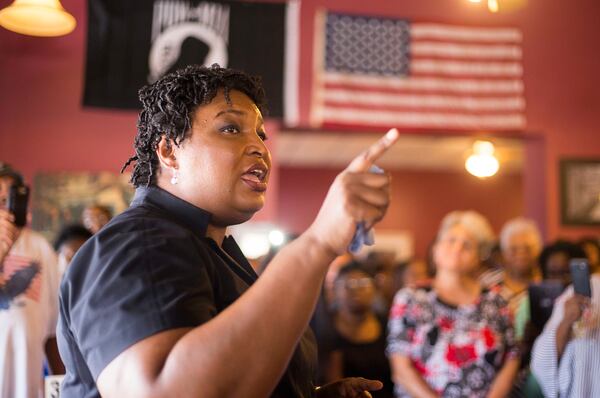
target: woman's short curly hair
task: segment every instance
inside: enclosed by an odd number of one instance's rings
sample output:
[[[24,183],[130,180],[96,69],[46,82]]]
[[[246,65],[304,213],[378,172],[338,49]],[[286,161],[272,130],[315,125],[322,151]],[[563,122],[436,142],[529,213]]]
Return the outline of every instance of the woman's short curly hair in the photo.
[[[139,98],[143,107],[138,119],[136,136],[134,145],[135,153],[123,166],[123,170],[132,162],[136,162],[132,174],[131,181],[135,187],[152,185],[156,183],[156,171],[158,167],[158,159],[156,151],[162,136],[166,137],[168,145],[172,143],[178,145],[186,138],[192,123],[192,116],[198,106],[210,103],[214,98],[219,90],[223,90],[226,101],[232,103],[229,94],[231,90],[237,90],[247,95],[264,114],[265,110],[265,95],[261,83],[260,78],[248,75],[243,72],[221,67],[215,64],[210,67],[192,65],[164,76],[154,83],[146,86],[139,90]]]

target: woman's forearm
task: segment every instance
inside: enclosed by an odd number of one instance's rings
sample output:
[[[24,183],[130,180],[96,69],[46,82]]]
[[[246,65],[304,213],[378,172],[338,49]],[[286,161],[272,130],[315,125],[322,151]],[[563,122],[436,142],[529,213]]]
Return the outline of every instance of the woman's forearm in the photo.
[[[519,358],[513,358],[506,361],[506,362],[496,376],[488,394],[488,398],[504,398],[508,396],[512,388],[519,369],[520,363]]]
[[[559,325],[556,330],[556,340],[557,360],[559,363],[565,348],[571,337],[572,329],[572,323],[565,319],[563,319]]]
[[[325,360],[323,365],[324,367],[323,371],[324,377],[324,384],[329,383],[343,378],[343,353],[339,350],[335,350],[328,354]]]
[[[394,384],[400,384],[413,398],[437,398],[439,395],[431,388],[414,367],[408,357],[396,354],[393,354],[390,360],[392,368],[392,376]]]

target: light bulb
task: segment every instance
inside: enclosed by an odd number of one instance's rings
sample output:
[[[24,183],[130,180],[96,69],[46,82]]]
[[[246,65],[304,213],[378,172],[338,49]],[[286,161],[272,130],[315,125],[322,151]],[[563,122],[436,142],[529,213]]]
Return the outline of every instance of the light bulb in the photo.
[[[273,246],[281,246],[285,241],[285,235],[282,231],[278,230],[273,230],[269,232],[268,238],[270,242]]]
[[[478,155],[474,154],[469,157],[466,162],[465,166],[468,172],[475,176],[480,178],[484,178],[492,176],[498,171],[499,167],[499,163],[497,159],[493,156],[489,155]]]
[[[476,141],[473,145],[473,152],[476,154],[480,154],[491,155],[493,154],[495,150],[494,146],[491,142],[487,141]]]
[[[473,154],[469,157],[465,163],[465,167],[468,172],[473,175],[480,178],[484,178],[492,176],[499,170],[499,162],[493,155],[495,150],[494,145],[488,141],[476,141],[473,145]]]
[[[488,9],[492,12],[497,12],[499,11],[499,7],[498,0],[488,0]]]

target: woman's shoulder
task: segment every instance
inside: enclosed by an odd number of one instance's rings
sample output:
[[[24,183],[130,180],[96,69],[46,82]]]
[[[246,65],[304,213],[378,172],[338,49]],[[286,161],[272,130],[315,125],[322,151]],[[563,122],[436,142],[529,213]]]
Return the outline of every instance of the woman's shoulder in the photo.
[[[102,241],[109,239],[120,239],[126,236],[130,238],[135,237],[135,241],[140,244],[151,239],[155,244],[157,239],[164,241],[174,239],[181,240],[179,239],[191,238],[194,234],[190,229],[180,224],[166,213],[149,205],[145,204],[131,207],[115,217],[97,233],[94,237]]]
[[[482,317],[491,321],[505,320],[508,316],[511,320],[514,316],[509,306],[509,302],[504,298],[502,296],[500,292],[494,289],[486,289],[484,288],[481,294],[478,307],[480,314]]]
[[[406,287],[399,290],[395,295],[394,299],[394,303],[411,303],[415,304],[422,303],[428,303],[432,302],[435,298],[431,286],[420,286],[418,287]]]
[[[508,305],[508,301],[503,297],[500,289],[496,286],[492,287],[483,287],[481,293],[480,298],[480,302],[483,303],[494,305],[501,307]]]

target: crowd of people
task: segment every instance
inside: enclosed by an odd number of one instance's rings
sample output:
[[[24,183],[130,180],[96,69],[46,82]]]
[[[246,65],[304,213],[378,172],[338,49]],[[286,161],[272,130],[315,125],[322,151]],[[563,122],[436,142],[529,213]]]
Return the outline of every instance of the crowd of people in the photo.
[[[452,211],[442,219],[427,258],[397,262],[395,253],[372,252],[366,257],[355,257],[347,252],[361,228],[369,229],[384,216],[389,202],[389,175],[371,172],[372,165],[398,138],[394,129],[363,152],[335,180],[312,227],[271,257],[257,274],[225,229],[245,221],[263,206],[271,161],[263,125],[264,94],[257,80],[239,72],[215,66],[187,68],[166,76],[139,92],[144,108],[139,119],[132,181],[138,190],[130,208],[113,219],[109,209],[93,203],[83,211],[81,224],[68,225],[58,232],[53,248],[42,236],[28,228],[15,225],[14,215],[6,209],[10,187],[24,183],[21,174],[6,163],[0,163],[0,348],[0,397],[39,397],[43,372],[65,375],[62,397],[183,396],[306,397],[587,397],[600,396],[600,380],[595,375],[600,365],[600,247],[595,236],[575,242],[563,240],[545,243],[534,221],[520,217],[507,221],[497,236],[484,216],[474,211]],[[591,298],[576,293],[571,285],[570,260],[586,258],[591,272]]]
[[[317,311],[313,324],[324,358],[320,373],[322,380],[358,374],[357,368],[369,377],[383,381],[385,387],[372,396],[390,397],[592,397],[600,393],[595,373],[600,365],[600,322],[598,301],[600,297],[598,267],[599,243],[593,238],[585,238],[575,242],[560,240],[543,245],[540,231],[532,220],[520,217],[506,221],[497,240],[488,221],[479,213],[472,211],[453,211],[443,219],[432,247],[432,268],[425,261],[416,259],[391,264],[382,257],[373,265],[374,254],[361,261],[346,257],[342,259],[343,264],[332,267],[338,269],[334,284],[323,295],[326,311]],[[570,259],[587,259],[591,271],[592,299],[574,294],[571,284]],[[390,306],[378,306],[377,297],[390,297],[391,290],[393,299]],[[357,352],[371,364],[364,369],[365,363],[357,359]],[[383,334],[387,335],[385,345],[379,342]],[[380,278],[382,270],[386,270],[386,278]]]

